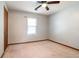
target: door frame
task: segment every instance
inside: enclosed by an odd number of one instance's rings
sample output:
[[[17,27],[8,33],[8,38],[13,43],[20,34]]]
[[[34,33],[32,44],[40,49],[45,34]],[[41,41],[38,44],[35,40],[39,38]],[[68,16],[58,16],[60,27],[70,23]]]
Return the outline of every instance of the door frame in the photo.
[[[8,11],[4,5],[4,51],[5,51],[8,45]]]

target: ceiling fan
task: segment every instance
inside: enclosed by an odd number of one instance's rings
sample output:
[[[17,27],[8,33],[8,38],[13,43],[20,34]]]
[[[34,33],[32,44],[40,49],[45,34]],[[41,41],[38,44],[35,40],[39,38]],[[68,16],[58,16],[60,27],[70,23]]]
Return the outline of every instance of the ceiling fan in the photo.
[[[48,12],[49,9],[48,4],[59,4],[61,2],[59,1],[38,1],[36,2],[42,4],[38,6],[34,9],[37,10],[41,7],[44,7]]]

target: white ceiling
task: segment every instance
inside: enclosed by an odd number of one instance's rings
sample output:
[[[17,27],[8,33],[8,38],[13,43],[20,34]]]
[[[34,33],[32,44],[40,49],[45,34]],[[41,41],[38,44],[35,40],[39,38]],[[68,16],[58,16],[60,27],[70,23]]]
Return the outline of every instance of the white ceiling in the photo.
[[[49,4],[48,6],[50,10],[48,11],[44,8],[43,7],[39,8],[36,12],[34,9],[35,8],[39,5],[40,5],[40,4],[34,1],[8,1],[6,2],[9,9],[14,10],[24,11],[36,13],[45,15],[49,15],[54,13],[58,11],[64,9],[62,8],[66,8],[72,5],[72,4],[79,3],[78,1],[60,1],[60,3],[58,4]]]

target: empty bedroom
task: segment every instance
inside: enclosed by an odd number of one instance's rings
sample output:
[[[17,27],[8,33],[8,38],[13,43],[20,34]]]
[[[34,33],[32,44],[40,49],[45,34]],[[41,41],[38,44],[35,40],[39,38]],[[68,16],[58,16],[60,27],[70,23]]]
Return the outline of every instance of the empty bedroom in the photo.
[[[53,1],[0,1],[0,57],[3,58],[79,58],[79,1],[55,1],[51,0]]]

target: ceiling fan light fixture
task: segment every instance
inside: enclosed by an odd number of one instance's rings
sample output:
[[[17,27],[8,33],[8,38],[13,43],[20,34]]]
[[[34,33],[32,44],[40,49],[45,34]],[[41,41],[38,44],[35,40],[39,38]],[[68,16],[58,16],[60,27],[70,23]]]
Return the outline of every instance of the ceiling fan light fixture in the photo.
[[[46,7],[47,5],[48,4],[44,3],[43,2],[42,7]]]
[[[48,4],[59,4],[61,2],[59,1],[36,1],[41,4],[34,9],[37,10],[41,7],[45,8],[48,12],[49,9]]]

